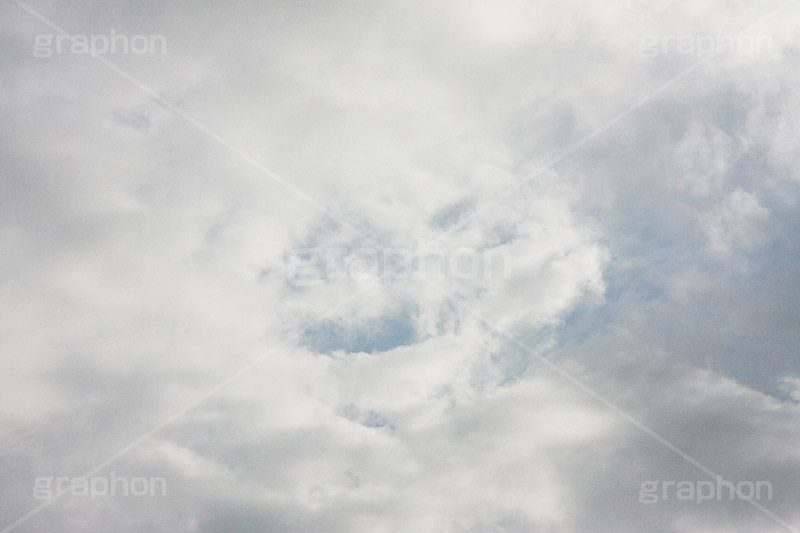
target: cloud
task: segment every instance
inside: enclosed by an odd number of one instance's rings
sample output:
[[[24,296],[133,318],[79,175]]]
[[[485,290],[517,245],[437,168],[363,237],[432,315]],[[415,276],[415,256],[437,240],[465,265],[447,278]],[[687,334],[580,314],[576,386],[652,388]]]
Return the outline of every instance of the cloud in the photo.
[[[797,33],[788,10],[759,26],[780,44],[776,55],[721,55],[663,87],[697,59],[691,55],[640,55],[643,35],[737,33],[771,7],[707,0],[686,6],[515,2],[467,6],[450,2],[204,5],[202,9],[118,2],[96,9],[43,2],[31,6],[73,33],[164,34],[168,54],[107,56],[109,60],[193,118],[182,116],[94,58],[73,54],[33,57],[33,38],[53,30],[11,2],[0,7],[0,137],[0,353],[0,431],[3,435],[0,525],[7,526],[38,504],[31,492],[37,476],[80,476],[112,457],[99,473],[166,478],[165,497],[64,497],[21,524],[17,531],[265,531],[785,531],[784,526],[744,501],[639,503],[642,481],[705,481],[707,474],[549,367],[543,356],[726,480],[769,480],[775,497],[762,505],[797,529],[797,388],[798,160],[793,154]],[[425,269],[406,276],[344,269],[364,251],[484,259],[475,275],[455,260],[443,276]],[[307,267],[315,283],[299,284],[291,272]]]

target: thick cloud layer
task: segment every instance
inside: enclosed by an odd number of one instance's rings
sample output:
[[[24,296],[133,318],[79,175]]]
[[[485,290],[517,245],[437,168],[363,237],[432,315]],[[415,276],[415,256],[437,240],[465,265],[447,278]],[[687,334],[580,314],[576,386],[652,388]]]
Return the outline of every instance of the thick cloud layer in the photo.
[[[687,3],[569,2],[131,3],[38,2],[0,4],[0,351],[4,371],[0,375],[0,527],[21,531],[800,531],[800,358],[800,162],[798,158],[800,6],[705,0]],[[87,476],[164,478],[167,494],[87,496],[70,492],[44,506],[34,491],[37,478]],[[74,35],[164,36],[165,53],[105,53],[99,59],[68,44],[57,54],[54,24]],[[716,475],[735,482],[769,482],[769,499],[680,500],[666,482],[692,482],[696,492]],[[770,44],[769,49],[700,49],[744,30]]]

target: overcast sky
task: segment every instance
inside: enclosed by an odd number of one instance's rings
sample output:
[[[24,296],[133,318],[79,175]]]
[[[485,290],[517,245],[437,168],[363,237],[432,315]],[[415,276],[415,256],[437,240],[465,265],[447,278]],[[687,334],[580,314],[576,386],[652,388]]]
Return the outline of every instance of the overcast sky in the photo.
[[[800,3],[744,0],[608,1],[188,2],[1,0],[0,22],[0,530],[26,532],[253,531],[398,532],[800,532]],[[34,497],[37,478],[111,476],[166,479],[167,494]],[[770,499],[681,500],[665,483],[713,481],[717,475],[729,481],[770,483]],[[456,260],[441,272],[402,269],[404,259],[430,253],[479,261],[477,274]],[[643,483],[659,482],[657,503],[642,503]]]

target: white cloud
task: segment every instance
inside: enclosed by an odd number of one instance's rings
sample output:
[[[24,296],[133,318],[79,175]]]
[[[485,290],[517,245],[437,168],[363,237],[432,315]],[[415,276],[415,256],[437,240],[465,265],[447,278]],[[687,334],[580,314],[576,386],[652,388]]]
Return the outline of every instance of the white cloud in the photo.
[[[769,211],[762,206],[755,195],[740,189],[735,189],[728,197],[723,205],[704,217],[704,229],[708,237],[711,248],[720,251],[726,251],[733,247],[751,247],[759,242],[762,238],[757,226],[758,222],[769,216]]]
[[[81,475],[258,357],[258,363],[109,466],[122,474],[167,476],[168,497],[93,501],[65,497],[21,526],[20,531],[182,530],[469,531],[780,531],[780,526],[744,502],[644,507],[636,498],[643,479],[701,479],[704,474],[540,363],[544,354],[716,472],[733,479],[768,478],[775,486],[775,500],[764,505],[795,525],[798,471],[796,365],[797,158],[790,153],[796,97],[791,50],[798,37],[787,16],[766,20],[762,29],[782,40],[781,56],[725,57],[707,63],[582,146],[570,148],[691,63],[693,57],[640,57],[641,35],[738,30],[770,8],[709,0],[689,4],[471,3],[204,5],[202,10],[110,2],[102,11],[42,2],[33,6],[72,32],[164,34],[168,54],[108,58],[240,150],[232,151],[94,59],[64,54],[45,59],[31,57],[32,36],[51,30],[11,2],[0,7],[0,136],[0,316],[2,452],[1,528],[38,503],[29,496],[35,476]],[[509,277],[398,279],[340,276],[303,288],[288,279],[287,262],[299,248],[416,250],[421,242],[444,249],[500,250],[509,256]],[[321,205],[335,220],[240,157],[244,152]]]

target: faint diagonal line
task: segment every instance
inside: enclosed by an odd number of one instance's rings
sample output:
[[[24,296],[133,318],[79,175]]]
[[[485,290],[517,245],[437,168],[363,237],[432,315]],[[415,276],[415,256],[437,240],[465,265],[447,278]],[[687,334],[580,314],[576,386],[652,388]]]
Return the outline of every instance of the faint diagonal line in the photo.
[[[654,439],[662,445],[707,475],[716,480],[717,474],[671,442],[624,410],[582,381],[548,358],[539,354],[537,350],[523,343],[516,338],[497,329],[478,311],[465,303],[462,298],[421,276],[418,278],[424,283],[449,298],[457,302],[462,308],[471,314],[489,330],[527,352],[560,376],[611,410],[641,431]],[[745,499],[754,507],[781,526],[794,533],[800,532],[780,517],[753,499]]]
[[[160,423],[141,435],[81,476],[79,479],[91,477],[127,454],[161,430],[170,425],[187,413],[238,379],[244,374],[257,366],[274,353],[286,347],[300,337],[300,333],[295,333],[279,345],[268,351],[260,356],[253,359],[218,383],[213,387],[182,407]],[[377,285],[377,281],[373,281],[347,298],[310,321],[308,325],[314,324],[328,317],[360,297]],[[7,533],[15,529],[59,499],[66,491],[64,491],[45,501],[25,514],[3,529],[0,533]]]
[[[123,69],[101,55],[92,54],[92,57],[137,87],[200,131],[221,145],[225,147],[262,174],[268,177],[296,195],[327,217],[358,236],[362,235],[357,229],[345,221],[341,220],[316,200],[269,168],[192,116]],[[20,0],[9,0],[63,36],[70,36],[70,33],[30,6]]]
[[[655,89],[650,92],[616,116],[548,161],[532,175],[483,202],[481,206],[467,216],[443,234],[429,241],[426,245],[431,245],[437,243],[446,238],[465,226],[468,222],[497,203],[497,201],[516,191],[572,154],[588,143],[609,130],[643,106],[651,101],[701,66],[713,59],[719,54],[719,50],[692,64]],[[736,34],[736,37],[742,36],[797,2],[799,0],[790,0],[771,11]]]

